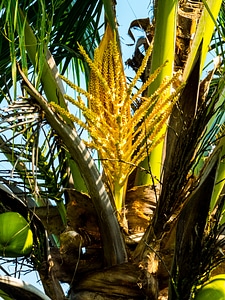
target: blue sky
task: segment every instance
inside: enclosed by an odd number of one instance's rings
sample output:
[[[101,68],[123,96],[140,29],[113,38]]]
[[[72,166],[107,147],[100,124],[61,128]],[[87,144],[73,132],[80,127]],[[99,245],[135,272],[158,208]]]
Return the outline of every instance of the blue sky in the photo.
[[[149,17],[150,13],[150,4],[153,0],[117,0],[117,6],[116,6],[118,27],[120,36],[120,40],[121,44],[123,60],[124,62],[131,58],[134,52],[135,46],[127,46],[133,43],[132,39],[128,36],[128,30],[131,22],[136,19],[140,19]],[[135,74],[131,67],[125,66],[125,72],[127,76],[133,78]],[[132,30],[133,35],[137,38],[143,35],[143,31],[139,30]]]
[[[148,17],[150,13],[150,9],[149,4],[152,1],[148,0],[117,0],[117,18],[119,26],[120,37],[123,55],[123,59],[126,60],[131,57],[134,50],[134,47],[128,46],[126,45],[132,43],[131,39],[128,35],[128,31],[130,23],[134,20]],[[136,36],[144,34],[140,31],[137,30],[133,32]]]

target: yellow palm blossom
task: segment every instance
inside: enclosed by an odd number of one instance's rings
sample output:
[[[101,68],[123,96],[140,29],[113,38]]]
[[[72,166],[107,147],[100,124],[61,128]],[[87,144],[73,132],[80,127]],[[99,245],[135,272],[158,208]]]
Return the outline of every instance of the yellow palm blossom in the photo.
[[[80,96],[76,100],[65,94],[65,98],[82,110],[87,123],[83,122],[75,116],[65,111],[64,109],[53,103],[52,104],[61,115],[65,115],[88,131],[93,140],[88,145],[96,149],[101,160],[103,168],[112,189],[117,210],[121,210],[123,203],[123,193],[129,175],[134,169],[147,155],[164,137],[159,135],[160,130],[167,120],[173,105],[177,98],[181,88],[169,97],[167,93],[171,86],[171,83],[177,80],[180,74],[176,74],[171,81],[165,80],[154,94],[147,98],[141,96],[143,92],[154,80],[160,72],[163,66],[159,68],[152,74],[141,88],[134,93],[133,89],[145,69],[152,50],[152,46],[149,47],[140,67],[131,83],[127,84],[122,61],[116,38],[109,26],[108,26],[99,47],[95,50],[94,59],[93,61],[89,58],[82,46],[79,46],[79,50],[89,65],[91,72],[88,92],[72,83],[66,77],[60,76],[68,85],[87,98],[88,102],[88,107],[85,105]],[[141,99],[141,103],[138,109],[132,115],[131,104],[138,99]]]

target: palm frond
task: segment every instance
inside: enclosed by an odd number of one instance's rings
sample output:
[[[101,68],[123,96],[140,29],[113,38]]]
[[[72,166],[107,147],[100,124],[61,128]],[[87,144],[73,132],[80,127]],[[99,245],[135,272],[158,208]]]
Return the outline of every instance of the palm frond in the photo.
[[[171,299],[175,298],[179,299],[180,294],[184,300],[190,299],[190,295],[187,291],[191,294],[192,286],[197,283],[196,279],[201,272],[200,270],[202,266],[201,262],[202,242],[204,234],[204,230],[206,225],[210,203],[211,197],[215,182],[215,176],[219,161],[219,152],[216,152],[207,166],[198,186],[188,200],[181,213],[178,219],[176,237],[176,241],[174,259],[171,276],[174,281],[174,285],[171,285]]]
[[[34,199],[36,205],[47,205],[54,202],[59,208],[59,212],[65,224],[66,221],[64,205],[61,205],[64,200],[61,190],[62,186],[65,186],[69,175],[65,173],[64,168],[65,168],[66,158],[63,147],[60,147],[60,143],[53,131],[49,127],[44,119],[37,106],[32,106],[31,102],[25,98],[14,102],[5,109],[2,113],[2,120],[0,125],[1,129],[1,153],[7,157],[8,161],[13,167],[7,176],[7,170],[5,170],[5,179],[8,177],[24,190],[24,194]],[[7,139],[3,139],[3,134],[7,134]],[[11,169],[9,164],[9,170]]]
[[[50,51],[53,53],[57,66],[61,64],[62,73],[64,74],[73,60],[78,72],[75,79],[79,78],[79,73],[84,71],[88,79],[89,69],[77,50],[77,40],[86,50],[92,57],[94,49],[99,42],[99,28],[102,22],[101,16],[102,10],[102,2],[98,0],[92,1],[88,0],[82,1],[81,0],[75,1],[59,1],[54,5],[48,5],[43,1],[19,1],[15,0],[10,2],[4,1],[1,4],[0,26],[2,29],[0,36],[0,49],[3,49],[0,63],[1,71],[0,75],[1,101],[7,92],[18,80],[16,73],[16,61],[21,59],[23,70],[31,70],[31,63],[25,51],[25,37],[23,33],[26,21],[35,32],[35,35],[38,41],[37,47],[38,49],[37,54],[39,58],[33,66],[37,71],[41,69],[43,62],[42,54],[46,51],[44,47],[49,46]],[[14,67],[12,76],[11,62],[13,62]],[[21,19],[21,11],[25,19]]]

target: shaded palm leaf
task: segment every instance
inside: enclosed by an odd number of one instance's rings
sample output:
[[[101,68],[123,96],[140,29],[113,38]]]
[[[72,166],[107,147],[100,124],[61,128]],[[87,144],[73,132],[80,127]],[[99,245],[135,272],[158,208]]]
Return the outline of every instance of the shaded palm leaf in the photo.
[[[207,166],[198,186],[188,200],[179,217],[177,226],[175,251],[171,277],[174,279],[171,282],[171,294],[169,299],[190,299],[190,292],[193,285],[197,283],[196,279],[198,275],[202,275],[200,269],[201,267],[205,271],[202,265],[201,259],[202,245],[202,241],[207,220],[211,197],[215,182],[215,176],[219,161],[219,151],[212,158]]]

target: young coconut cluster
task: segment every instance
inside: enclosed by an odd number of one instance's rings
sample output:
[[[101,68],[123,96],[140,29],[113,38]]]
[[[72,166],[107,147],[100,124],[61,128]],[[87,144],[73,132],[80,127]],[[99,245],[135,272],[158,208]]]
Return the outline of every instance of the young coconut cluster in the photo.
[[[0,255],[4,257],[20,257],[25,256],[30,254],[33,246],[33,235],[29,224],[22,215],[16,212],[7,212],[0,214]]]

